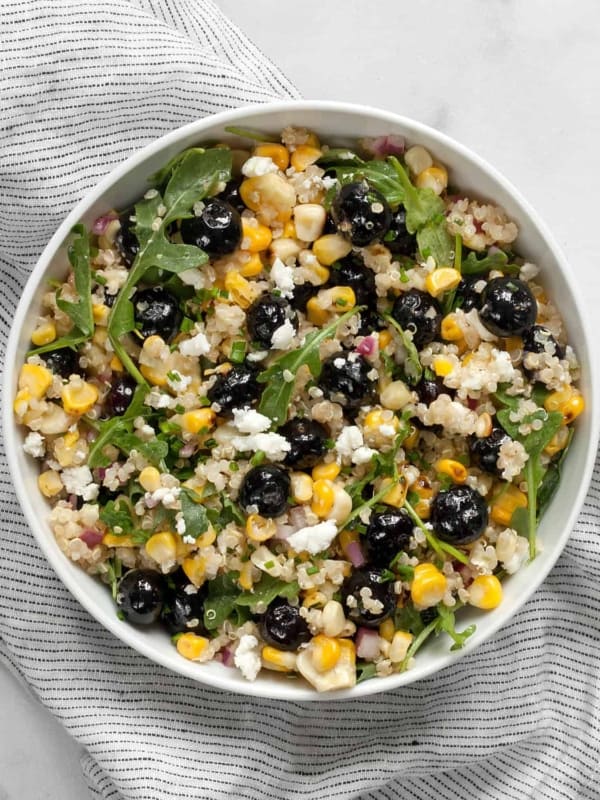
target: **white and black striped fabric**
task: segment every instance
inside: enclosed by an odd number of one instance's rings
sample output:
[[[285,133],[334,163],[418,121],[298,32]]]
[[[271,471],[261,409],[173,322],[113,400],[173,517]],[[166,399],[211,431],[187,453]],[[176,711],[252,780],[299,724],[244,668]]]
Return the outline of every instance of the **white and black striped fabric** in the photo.
[[[117,800],[332,799],[501,800],[598,800],[600,611],[600,464],[575,532],[556,568],[521,613],[494,638],[466,659],[432,678],[392,693],[341,703],[288,703],[251,699],[205,688],[155,665],[127,648],[93,621],[60,583],[36,545],[17,504],[2,453],[0,484],[2,543],[0,562],[0,655],[24,680],[86,750],[81,763],[93,796]],[[4,352],[9,322],[28,273],[52,232],[83,193],[116,164],[144,144],[179,125],[222,108],[297,94],[283,76],[206,0],[105,0],[101,3],[72,0],[4,0],[0,7],[0,327]]]

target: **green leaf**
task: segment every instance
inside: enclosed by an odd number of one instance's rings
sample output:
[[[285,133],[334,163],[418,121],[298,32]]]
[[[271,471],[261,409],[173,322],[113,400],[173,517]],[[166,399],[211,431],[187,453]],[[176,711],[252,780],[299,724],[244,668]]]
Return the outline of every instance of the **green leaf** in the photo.
[[[163,236],[158,238],[149,244],[145,254],[145,262],[149,268],[154,267],[174,274],[201,266],[208,261],[208,255],[203,251],[194,245],[178,244],[170,242]]]
[[[437,606],[437,611],[439,619],[438,621],[437,630],[446,632],[454,641],[451,650],[457,650],[462,648],[470,636],[472,636],[476,629],[476,625],[471,625],[460,632],[457,631],[455,625],[456,624],[454,612],[442,603]]]
[[[168,444],[164,441],[157,439],[146,441],[142,440],[136,435],[120,427],[116,427],[112,436],[111,443],[122,451],[124,454],[129,455],[134,449],[141,454],[149,461],[156,466],[160,466],[161,460],[165,458],[169,451]]]
[[[502,406],[515,411],[519,406],[522,397],[508,394],[507,390],[512,384],[500,384],[496,392],[492,394],[493,399]]]
[[[189,213],[194,203],[209,195],[217,186],[221,182],[226,182],[231,177],[232,161],[231,151],[223,148],[214,148],[203,151],[196,149],[188,150],[182,159],[174,168],[164,193],[164,205],[168,208],[164,218],[167,225],[171,220],[179,219]]]
[[[263,391],[258,408],[259,412],[269,417],[272,421],[274,426],[278,427],[286,421],[289,407],[295,386],[295,377],[302,366],[307,365],[314,377],[319,377],[321,366],[319,355],[319,347],[322,342],[334,336],[338,327],[354,315],[360,312],[363,307],[355,307],[337,318],[331,323],[322,329],[313,332],[306,337],[304,345],[293,351],[282,355],[275,359],[267,369],[259,374],[258,381],[266,385]],[[291,381],[284,380],[284,374],[289,372],[292,377]]]
[[[91,445],[88,457],[88,465],[91,469],[108,466],[112,461],[104,455],[103,451],[106,446],[111,445],[119,446],[115,440],[123,433],[131,432],[133,428],[133,420],[140,416],[148,416],[152,413],[152,409],[144,404],[144,398],[147,392],[146,387],[138,386],[135,391],[131,402],[124,415],[112,418],[99,424],[94,420],[84,418],[86,423],[97,431],[97,436]]]
[[[240,573],[230,572],[216,577],[208,582],[208,593],[204,605],[204,626],[209,631],[218,629],[232,613],[235,607],[236,599],[240,592],[237,582]]]
[[[264,574],[258,583],[254,585],[253,590],[239,595],[236,600],[236,605],[253,608],[259,604],[269,605],[276,597],[281,597],[290,598],[296,596],[299,591],[299,586],[297,580],[289,583],[265,574]]]
[[[521,507],[517,507],[513,513],[510,523],[510,527],[516,531],[520,535],[526,538],[529,536],[529,513],[527,508]]]
[[[356,663],[357,677],[356,682],[357,684],[373,678],[377,676],[377,670],[376,665],[372,662],[367,662],[359,661]]]
[[[397,178],[394,168],[386,161],[373,161],[327,167],[333,170],[340,185],[366,180],[371,186],[381,192],[390,206],[395,207],[402,203],[404,199],[404,190]]]
[[[430,189],[419,189],[412,184],[405,169],[393,155],[388,159],[394,169],[405,194],[403,202],[406,212],[406,228],[411,233],[418,232],[437,217],[444,214],[445,208],[444,201]]]
[[[470,252],[466,259],[463,260],[462,267],[462,274],[466,276],[483,275],[493,270],[499,270],[509,274],[512,273],[516,274],[520,271],[520,267],[516,265],[508,265],[509,260],[507,254],[501,250],[495,250],[490,253],[484,254],[480,259],[475,252]]]
[[[75,327],[80,333],[88,338],[93,334],[94,328],[91,294],[91,277],[89,237],[85,228],[82,224],[77,224],[72,229],[73,238],[68,246],[68,257],[73,270],[75,289],[79,299],[75,302],[63,300],[59,290],[56,299],[57,306],[70,317]]]
[[[396,630],[401,630],[409,632],[416,636],[420,634],[425,627],[421,615],[409,601],[405,606],[396,608],[394,617],[394,621]]]
[[[409,383],[415,386],[420,380],[423,373],[423,368],[420,361],[417,349],[413,342],[411,337],[406,333],[390,313],[382,313],[379,315],[395,328],[399,334],[404,348],[406,352],[406,360],[404,366],[404,370]]]
[[[116,535],[127,535],[133,532],[134,525],[129,506],[125,499],[121,498],[114,500],[109,500],[99,513],[99,519]],[[121,528],[120,532],[115,531],[115,528]]]
[[[453,240],[447,230],[446,218],[442,216],[434,221],[426,223],[417,233],[417,242],[420,254],[424,258],[431,256],[435,261],[437,266],[450,266],[452,261],[453,247]]]
[[[256,131],[236,126],[225,126],[225,131],[233,135],[259,142],[273,143],[277,140],[273,137],[269,136]]]
[[[184,490],[180,495],[181,508],[185,525],[185,535],[197,538],[202,534],[207,531],[209,524],[206,508],[201,503],[197,503],[193,500],[188,492]]]
[[[530,456],[539,456],[560,428],[563,421],[561,412],[547,412],[544,408],[539,408],[534,412],[518,422],[511,421],[510,416],[512,412],[510,408],[498,410],[497,418],[504,430],[514,439],[520,442]],[[535,420],[540,420],[543,424],[540,430],[533,430],[524,436],[520,432],[520,426],[524,424],[528,425]]]
[[[316,162],[318,166],[325,167],[339,165],[350,165],[355,166],[364,165],[365,161],[361,158],[353,151],[347,148],[338,147],[340,148],[330,148],[322,154]]]
[[[122,563],[116,555],[106,561],[107,569],[107,575],[111,588],[111,593],[114,600],[116,600],[117,590],[118,584],[122,576]]]
[[[175,169],[185,157],[189,150],[184,150],[170,159],[168,163],[149,178],[149,183],[153,186],[161,187],[168,180]],[[204,152],[204,148],[190,148],[200,153]]]

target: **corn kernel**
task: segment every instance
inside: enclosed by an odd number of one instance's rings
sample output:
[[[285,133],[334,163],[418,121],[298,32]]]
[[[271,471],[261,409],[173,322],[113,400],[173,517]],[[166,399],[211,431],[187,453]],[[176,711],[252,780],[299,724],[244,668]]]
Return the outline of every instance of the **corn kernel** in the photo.
[[[322,205],[310,203],[297,205],[293,212],[297,238],[306,242],[313,242],[322,235],[326,220],[327,214]]]
[[[437,472],[447,475],[457,484],[461,484],[465,482],[468,476],[468,471],[464,465],[457,461],[452,459],[440,459],[436,464],[436,468]]]
[[[417,145],[408,149],[404,155],[404,159],[406,164],[413,175],[417,175],[421,173],[425,170],[433,166],[433,161],[429,152],[424,147]]]
[[[333,504],[326,519],[335,520],[338,525],[343,523],[346,518],[351,514],[353,504],[351,496],[340,486],[334,483],[332,487],[334,494]]]
[[[231,270],[225,275],[224,286],[228,293],[231,300],[237,305],[243,309],[247,309],[258,296],[260,292],[256,287],[256,285],[247,281],[237,270]]]
[[[403,445],[406,451],[414,448],[419,440],[419,430],[416,426],[412,425],[410,431],[408,435],[404,440]]]
[[[114,548],[121,547],[133,548],[138,546],[130,535],[118,535],[108,531],[103,537],[102,542],[103,545]]]
[[[324,284],[329,280],[330,274],[330,270],[317,262],[313,262],[304,266],[304,270],[308,273],[309,282],[315,286],[320,286]]]
[[[295,225],[293,220],[288,220],[283,227],[282,236],[286,238],[290,238],[295,239],[297,238]]]
[[[274,259],[279,258],[282,262],[286,263],[291,259],[296,259],[303,248],[301,244],[295,239],[282,237],[272,241],[270,248],[270,253]]]
[[[319,634],[312,639],[312,650],[311,657],[314,668],[321,672],[325,672],[331,669],[338,663],[341,653],[341,649],[339,641],[334,638]]]
[[[253,565],[251,561],[248,561],[243,563],[240,569],[240,576],[238,582],[241,588],[246,591],[250,591],[253,586]]]
[[[394,636],[395,630],[394,622],[390,617],[383,622],[379,626],[379,635],[384,639],[389,642],[391,642]]]
[[[322,155],[322,151],[317,147],[306,144],[304,145],[299,145],[291,155],[290,160],[291,165],[296,172],[302,172],[309,166],[315,163]]]
[[[332,482],[330,480],[321,479],[314,481],[313,490],[313,497],[311,505],[311,509],[319,518],[324,519],[328,517],[334,505],[335,494]]]
[[[253,253],[248,261],[243,264],[239,270],[241,276],[246,278],[258,276],[263,271],[264,267],[263,263],[258,253]]]
[[[306,307],[307,315],[308,320],[314,325],[321,326],[325,325],[329,319],[329,313],[320,305],[318,297],[313,297],[308,300]]]
[[[389,330],[381,330],[378,335],[378,344],[380,350],[384,349],[392,340],[392,336]]]
[[[239,189],[240,197],[248,208],[258,213],[259,217],[269,221],[274,218],[283,223],[287,222],[291,217],[293,208],[296,203],[296,193],[292,185],[283,177],[274,173],[269,173],[264,175],[246,179],[241,184]]]
[[[203,432],[207,432],[214,427],[216,420],[216,414],[211,408],[202,408],[185,412],[181,416],[181,427],[184,432],[195,435]]]
[[[575,392],[571,386],[566,386],[562,389],[551,393],[544,399],[544,407],[548,412],[561,411],[564,406],[571,399]]]
[[[280,144],[265,143],[255,146],[253,154],[256,156],[270,158],[277,166],[281,171],[285,171],[288,167],[290,158],[289,153],[286,147]]]
[[[266,541],[274,536],[276,532],[276,524],[273,519],[268,519],[263,517],[258,514],[250,514],[246,521],[246,533],[249,539],[255,542],[262,542]]]
[[[62,491],[63,485],[58,472],[51,470],[47,470],[39,475],[38,480],[38,486],[42,494],[48,498],[53,497]]]
[[[451,291],[457,287],[461,280],[461,273],[457,270],[450,267],[441,266],[429,273],[425,281],[426,288],[430,295],[437,298],[442,294],[446,292]]]
[[[352,249],[351,243],[339,234],[327,234],[314,241],[312,251],[321,265],[330,266],[336,261],[344,257],[350,253]]]
[[[155,386],[163,387],[167,385],[167,375],[163,364],[160,369],[158,368],[151,367],[145,364],[140,364],[139,370],[145,379]]]
[[[321,463],[312,468],[312,478],[314,481],[325,480],[333,481],[337,478],[341,471],[341,466],[335,462],[331,462],[327,463]]]
[[[332,306],[337,310],[345,311],[355,306],[356,304],[356,298],[354,290],[348,286],[336,286],[331,289],[331,294]]]
[[[272,235],[271,231],[267,226],[260,224],[251,224],[244,218],[242,218],[242,242],[241,249],[253,253],[258,253],[266,250],[270,246],[272,239]]]
[[[61,392],[62,404],[66,413],[71,414],[84,414],[91,410],[96,403],[99,395],[98,390],[95,385],[82,381],[74,384],[68,384],[64,386]]]
[[[514,336],[510,337],[506,337],[504,340],[505,349],[509,352],[518,351],[522,351],[523,347],[523,339],[519,336]]]
[[[393,636],[389,653],[389,657],[392,663],[399,663],[403,661],[413,640],[413,636],[411,633],[404,631],[397,631]]]
[[[441,335],[444,340],[449,341],[460,341],[463,337],[463,332],[460,326],[458,325],[455,314],[451,313],[442,319],[441,326]]]
[[[31,336],[31,340],[34,345],[39,347],[50,343],[55,340],[57,335],[55,326],[53,322],[49,320],[46,320],[39,325],[34,331]]]
[[[492,502],[490,512],[491,519],[498,524],[508,527],[510,525],[513,514],[517,508],[526,508],[528,504],[526,495],[522,492],[513,484],[508,484],[498,497]]]
[[[354,531],[345,529],[340,532],[339,537],[339,543],[342,550],[347,557],[349,546],[353,545],[354,547],[359,541],[359,535]]]
[[[92,304],[92,313],[94,321],[97,324],[105,326],[107,323],[110,312],[110,308],[104,304]]]
[[[160,471],[155,467],[149,466],[142,469],[139,475],[138,481],[144,490],[148,492],[153,492],[161,487]]]
[[[583,411],[585,407],[585,403],[582,395],[577,393],[572,396],[567,402],[563,404],[560,410],[563,415],[563,424],[568,425],[574,421]]]
[[[158,563],[162,565],[171,565],[176,561],[177,553],[177,541],[175,535],[170,532],[167,531],[154,534],[148,540],[145,545],[145,550],[148,556],[149,556]]]
[[[418,174],[415,182],[418,188],[422,189],[427,188],[431,189],[436,195],[441,195],[448,185],[448,175],[446,169],[441,166],[432,166],[425,169]]]
[[[201,548],[207,547],[213,544],[216,540],[216,532],[213,527],[209,525],[208,529],[203,533],[197,537],[195,544],[196,547]]]
[[[41,399],[45,395],[53,380],[52,372],[45,367],[40,365],[26,363],[21,368],[18,383],[18,388],[27,390],[32,398]]]
[[[319,606],[324,606],[328,600],[326,595],[316,589],[310,589],[306,591],[302,604],[304,608],[309,608]]]
[[[305,473],[301,472],[293,472],[290,477],[291,481],[291,495],[294,502],[301,504],[308,503],[311,499],[313,495],[313,481],[311,477]]]
[[[192,584],[198,587],[204,583],[206,576],[206,559],[198,554],[185,558],[182,564],[182,569]]]
[[[196,660],[202,656],[209,644],[209,640],[205,637],[191,632],[181,634],[177,639],[176,647],[179,654],[189,660]]]
[[[325,605],[322,611],[322,617],[321,617],[323,632],[327,637],[337,637],[342,633],[346,625],[346,620],[343,607],[340,602],[333,600],[329,600]]]
[[[407,489],[406,482],[402,479],[395,483],[391,478],[385,478],[381,483],[381,489],[388,485],[391,486],[390,490],[382,497],[382,502],[388,505],[399,508],[403,507],[406,497]]]
[[[435,374],[439,377],[445,377],[449,375],[454,369],[454,365],[451,360],[444,356],[436,356],[433,360],[433,367]]]
[[[123,366],[119,358],[115,355],[113,355],[109,364],[111,370],[118,372],[123,372]]]
[[[548,444],[543,452],[552,457],[565,448],[569,440],[570,435],[568,428],[563,425]]]
[[[428,608],[436,605],[442,600],[447,588],[447,580],[444,574],[432,564],[425,562],[417,565],[414,569],[414,575],[411,587],[411,597],[414,603],[421,608]]]
[[[478,608],[485,610],[490,610],[495,608],[501,603],[503,595],[502,586],[498,578],[494,575],[480,575],[474,579],[469,588],[469,604]]]
[[[16,416],[20,421],[25,415],[29,408],[29,403],[32,398],[28,389],[22,389],[17,392],[13,405],[13,409]]]
[[[381,391],[380,396],[381,404],[387,409],[396,411],[403,408],[412,400],[412,392],[403,381],[397,380],[390,383]]]
[[[279,650],[271,646],[264,646],[261,653],[262,661],[264,666],[269,669],[280,672],[289,672],[293,671],[296,665],[296,654],[292,652]]]
[[[367,429],[377,429],[384,425],[392,426],[396,432],[400,426],[397,417],[385,413],[383,409],[379,408],[376,408],[366,414],[364,421],[364,427]]]

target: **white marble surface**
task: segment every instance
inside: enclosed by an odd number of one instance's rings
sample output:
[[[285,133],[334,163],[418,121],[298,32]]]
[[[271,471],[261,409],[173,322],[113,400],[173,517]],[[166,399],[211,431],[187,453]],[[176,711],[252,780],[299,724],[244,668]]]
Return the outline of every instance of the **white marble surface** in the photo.
[[[334,99],[365,103],[394,110],[437,127],[476,150],[515,183],[546,220],[569,257],[574,272],[584,288],[584,300],[591,317],[600,306],[600,268],[597,253],[599,163],[600,97],[600,4],[595,0],[487,0],[433,0],[411,3],[389,0],[368,3],[356,0],[303,0],[302,4],[291,0],[217,0],[217,4],[284,70],[307,98]],[[0,668],[0,800],[82,800],[89,795],[79,771],[79,748],[9,673]]]

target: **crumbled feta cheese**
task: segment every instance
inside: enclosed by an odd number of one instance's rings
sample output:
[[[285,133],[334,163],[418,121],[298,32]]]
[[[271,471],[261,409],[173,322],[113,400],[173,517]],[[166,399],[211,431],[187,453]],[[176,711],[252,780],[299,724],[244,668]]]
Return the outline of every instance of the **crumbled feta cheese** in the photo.
[[[182,281],[184,283],[191,286],[197,290],[205,287],[205,275],[199,268],[192,268],[191,269],[185,270],[179,273],[178,276]]]
[[[294,326],[292,324],[289,319],[286,319],[282,325],[275,329],[271,338],[271,349],[284,350],[289,348],[292,342],[295,332]]]
[[[264,350],[266,351],[256,351],[248,353],[247,360],[251,362],[258,362],[264,360],[268,355],[270,351]]]
[[[253,177],[257,177],[271,173],[275,173],[280,170],[270,157],[252,156],[244,163],[241,170],[243,175],[248,178]]]
[[[192,381],[191,376],[183,376],[177,371],[172,371],[167,377],[168,386],[175,392],[182,392],[186,390]]]
[[[161,503],[165,508],[174,508],[178,502],[179,495],[181,491],[179,487],[161,487],[152,492],[146,492],[144,499],[147,507],[151,508]]]
[[[389,424],[383,424],[379,426],[379,432],[382,436],[389,437],[393,437],[396,433],[396,429],[393,425]]]
[[[290,442],[278,433],[258,433],[253,435],[243,436],[235,436],[231,441],[232,446],[237,450],[243,452],[251,451],[256,452],[260,451],[264,452],[267,458],[272,461],[281,461],[291,448]]]
[[[64,469],[61,476],[64,487],[69,494],[74,494],[80,496],[86,501],[95,500],[98,494],[99,486],[94,483],[92,474],[88,466],[80,466],[78,467],[72,467]]]
[[[353,453],[353,452],[364,445],[363,435],[360,429],[356,426],[346,426],[340,434],[335,444],[335,448],[341,457],[351,458]]]
[[[149,406],[156,409],[168,408],[177,403],[176,399],[167,394],[162,392],[158,389],[152,389],[145,397],[144,403]]]
[[[361,446],[355,450],[352,454],[351,459],[354,464],[358,465],[368,463],[377,452],[377,451],[373,449],[366,446]]]
[[[40,433],[31,431],[27,436],[23,445],[23,450],[29,455],[35,458],[42,458],[45,453],[45,444],[44,439]]]
[[[283,297],[292,298],[295,286],[293,276],[293,268],[284,264],[278,257],[273,262],[270,272],[270,278]]]
[[[290,383],[294,381],[294,375],[290,370],[286,369],[285,369],[282,374],[283,379],[286,383]]]
[[[344,368],[345,364],[345,359],[340,357],[340,358],[335,358],[333,364],[336,369],[340,369]]]
[[[255,680],[261,668],[261,659],[259,653],[259,643],[256,637],[245,633],[240,639],[234,655],[234,662],[245,678],[250,681]]]
[[[182,537],[182,541],[183,543],[192,545],[196,543],[196,539],[191,535],[187,534]]]
[[[179,347],[180,353],[185,356],[198,356],[207,355],[210,351],[210,345],[207,338],[203,332],[200,332],[191,338],[180,342]]]
[[[304,527],[291,534],[287,539],[288,544],[297,552],[307,551],[313,555],[327,549],[337,534],[337,525],[335,520],[327,520],[312,526]]]
[[[266,416],[252,409],[246,408],[241,409],[233,409],[233,424],[240,433],[256,434],[268,431],[271,425],[271,420]]]
[[[184,519],[182,515],[178,513],[176,520],[176,530],[178,534],[182,535],[186,533],[186,524]],[[192,542],[189,543],[194,543],[195,541],[192,536]]]

